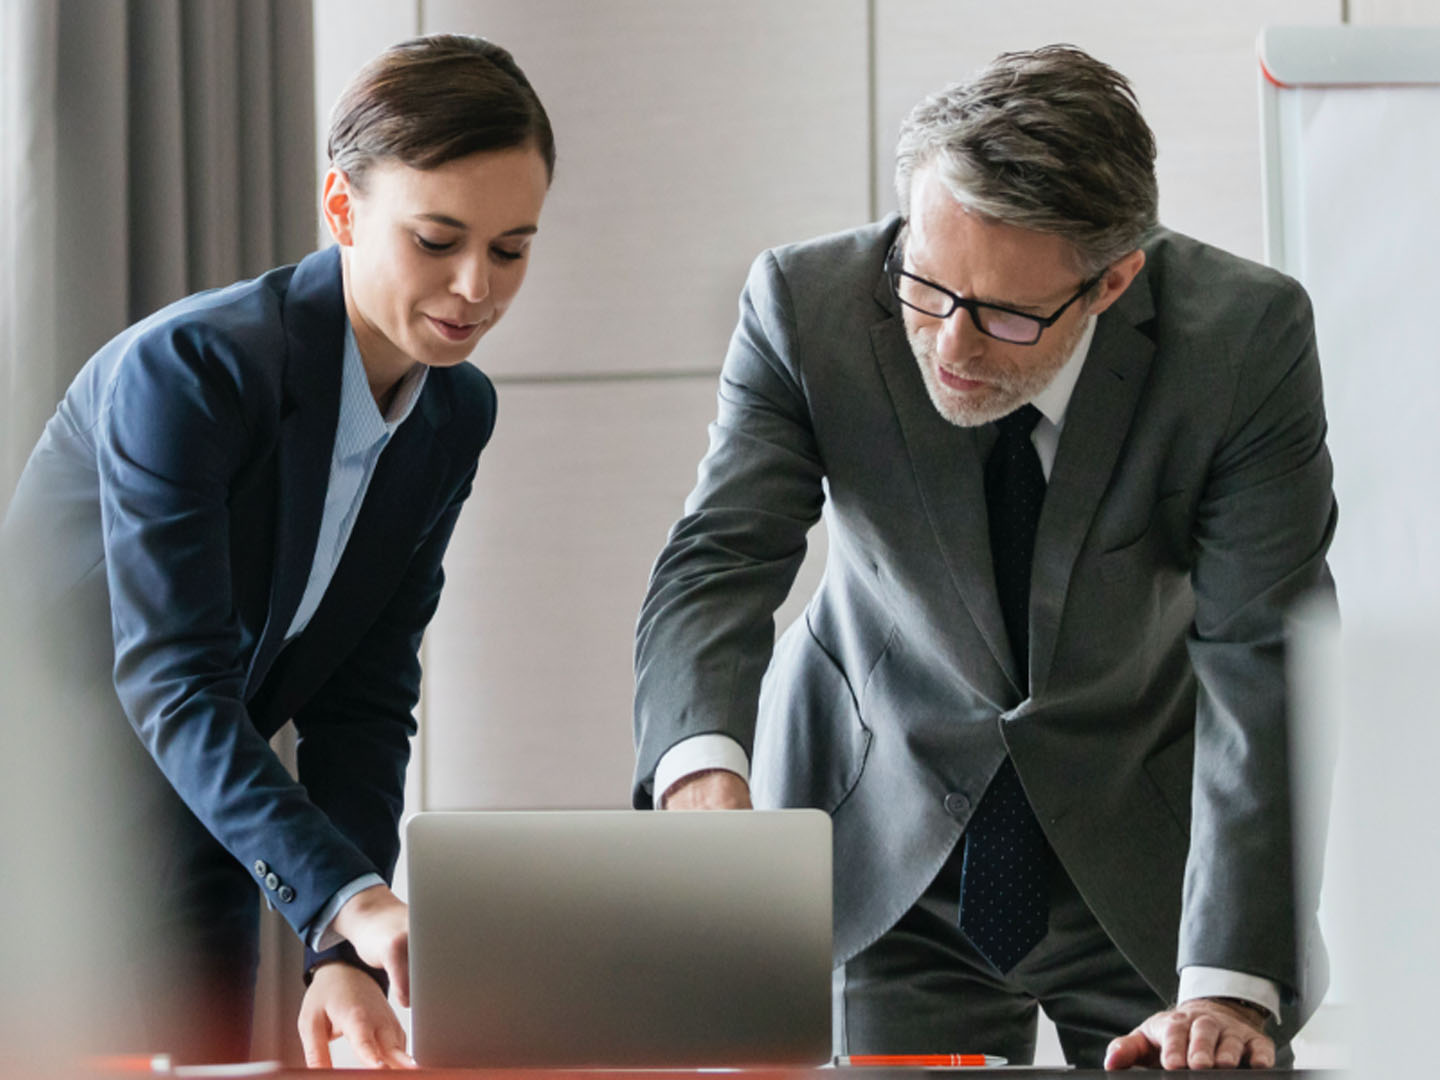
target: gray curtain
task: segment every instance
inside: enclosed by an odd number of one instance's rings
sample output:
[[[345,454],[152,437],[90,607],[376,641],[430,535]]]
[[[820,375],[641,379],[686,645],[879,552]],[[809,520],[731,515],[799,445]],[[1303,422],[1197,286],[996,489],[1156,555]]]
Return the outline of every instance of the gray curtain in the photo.
[[[71,379],[95,349],[131,322],[186,294],[238,280],[304,256],[315,244],[316,206],[312,14],[310,0],[0,0],[0,510],[4,507],[36,439]],[[87,771],[84,747],[52,745],[34,730],[23,736],[33,754],[0,754],[0,865],[14,871],[0,891],[0,968],[10,973],[10,990],[0,989],[0,1075],[12,1075],[6,1059],[22,1053],[14,1075],[39,1074],[89,1039],[105,1040],[104,1031],[75,1032],[69,1011],[91,989],[112,1005],[117,1028],[131,987],[88,984],[104,978],[100,934],[111,898],[83,852],[45,843],[47,824],[63,813],[84,814],[88,789],[107,785],[100,762]],[[298,942],[273,913],[266,913],[254,1054],[299,1063],[294,1019],[300,993]],[[23,672],[0,670],[0,680],[23,678]]]
[[[4,0],[4,168],[0,175],[0,261],[9,271],[0,281],[0,428],[0,503],[6,501],[30,448],[73,375],[98,346],[129,323],[188,293],[233,282],[302,256],[314,246],[316,212],[312,5],[303,0]]]

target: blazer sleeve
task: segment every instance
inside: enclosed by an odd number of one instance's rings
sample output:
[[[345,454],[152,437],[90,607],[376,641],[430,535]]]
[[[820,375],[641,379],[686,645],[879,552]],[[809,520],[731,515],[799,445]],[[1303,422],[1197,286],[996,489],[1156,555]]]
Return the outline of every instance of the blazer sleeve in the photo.
[[[1192,576],[1196,607],[1189,652],[1198,679],[1190,852],[1187,858],[1177,966],[1201,965],[1244,972],[1276,981],[1290,999],[1305,989],[1298,959],[1300,930],[1311,914],[1298,911],[1294,865],[1285,660],[1286,621],[1298,601],[1316,595],[1333,601],[1333,587],[1325,560],[1337,517],[1311,308],[1302,288],[1287,280],[1241,347],[1227,433],[1214,456],[1198,508]]]
[[[471,490],[475,469],[473,464],[435,523],[419,543],[394,594],[359,643],[317,693],[295,716],[299,776],[314,804],[322,810],[338,830],[364,852],[387,882],[392,882],[400,845],[398,829],[403,803],[405,774],[416,725],[413,712],[419,697],[421,675],[419,652],[423,633],[437,607],[444,581],[442,561],[462,505]],[[340,959],[363,967],[347,944],[315,953],[306,943],[306,972],[329,959]],[[384,985],[383,973],[367,968]]]
[[[339,886],[376,868],[371,858],[340,831],[294,781],[252,723],[243,696],[246,674],[231,592],[228,497],[231,483],[256,453],[252,432],[267,408],[259,399],[266,391],[246,371],[240,349],[212,328],[169,324],[139,337],[114,369],[97,421],[96,454],[114,646],[114,680],[118,696],[133,727],[177,793],[223,846],[259,878],[278,877],[268,894],[280,898],[277,908],[298,933]]]
[[[721,372],[717,413],[698,480],[653,569],[637,627],[635,722],[637,765],[632,799],[639,809],[653,806],[653,772],[664,751],[689,736],[713,732],[727,734],[751,752],[761,680],[773,651],[774,612],[788,593],[806,551],[806,534],[818,519],[823,505],[822,469],[803,386],[794,317],[783,273],[769,251],[755,261],[740,301],[740,317]]]

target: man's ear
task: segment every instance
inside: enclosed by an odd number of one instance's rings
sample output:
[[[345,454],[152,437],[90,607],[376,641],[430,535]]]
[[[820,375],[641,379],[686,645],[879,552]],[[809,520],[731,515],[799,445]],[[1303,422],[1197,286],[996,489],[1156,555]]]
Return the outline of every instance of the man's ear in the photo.
[[[1144,250],[1136,249],[1110,265],[1100,283],[1098,293],[1088,308],[1088,313],[1098,315],[1114,303],[1125,291],[1143,267],[1146,260]]]
[[[332,165],[327,171],[323,180],[321,205],[323,214],[332,237],[342,246],[349,246],[353,244],[355,204],[356,192],[348,175]]]

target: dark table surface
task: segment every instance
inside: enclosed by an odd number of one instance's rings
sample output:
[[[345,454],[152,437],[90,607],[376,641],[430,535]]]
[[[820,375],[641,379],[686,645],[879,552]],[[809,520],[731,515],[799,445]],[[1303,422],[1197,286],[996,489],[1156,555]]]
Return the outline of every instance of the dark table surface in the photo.
[[[923,1080],[924,1075],[939,1073],[978,1077],[995,1073],[1022,1074],[1035,1080],[1117,1080],[1126,1073],[1059,1068],[1011,1067],[1000,1069],[918,1069],[844,1068],[809,1070],[727,1070],[721,1073],[735,1076],[740,1080],[821,1080],[843,1074],[851,1077],[862,1073],[865,1080]],[[554,1070],[421,1070],[417,1075],[436,1080],[451,1078],[459,1080],[538,1080],[542,1077],[564,1080],[694,1080],[718,1075],[716,1070],[688,1071],[664,1071]],[[1343,1080],[1345,1074],[1336,1071],[1299,1069],[1295,1070],[1232,1070],[1178,1071],[1166,1074],[1177,1078],[1194,1077],[1210,1080],[1237,1080],[1265,1075],[1287,1076],[1301,1080]],[[338,1070],[328,1075],[340,1078],[374,1077],[376,1073],[357,1070]],[[293,1080],[312,1074],[286,1071],[277,1075]],[[1159,1071],[1137,1071],[1136,1076],[1160,1076]]]

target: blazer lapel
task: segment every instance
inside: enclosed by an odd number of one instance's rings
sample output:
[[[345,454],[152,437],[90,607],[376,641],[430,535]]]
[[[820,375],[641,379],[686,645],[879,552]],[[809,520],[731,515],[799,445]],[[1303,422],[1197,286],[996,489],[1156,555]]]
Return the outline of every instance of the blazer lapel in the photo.
[[[455,465],[435,435],[449,419],[449,411],[441,392],[446,373],[432,369],[414,413],[400,426],[380,457],[342,558],[311,625],[322,640],[344,641],[357,622],[365,622],[372,610],[387,601],[423,535],[437,514],[435,483],[415,483],[415,476],[434,478],[450,475]]]
[[[944,419],[930,400],[904,330],[903,320],[894,309],[887,284],[882,279],[875,298],[890,314],[871,329],[872,346],[898,418],[926,513],[960,599],[1007,682],[979,688],[1000,705],[1020,692],[1019,670],[1011,652],[994,581],[985,504],[983,462],[996,437],[991,427],[961,428]]]
[[[282,384],[283,399],[278,452],[277,513],[274,560],[267,619],[247,677],[247,687],[252,690],[262,682],[283,643],[310,574],[324,505],[338,420],[345,321],[345,311],[338,247],[307,256],[295,269],[281,309],[288,344]]]
[[[1142,272],[1116,304],[1099,317],[1091,347],[1068,408],[1038,527],[1032,579],[1030,618],[1030,680],[1032,696],[1045,690],[1054,654],[1066,597],[1075,562],[1119,458],[1154,351],[1154,341],[1138,328],[1154,316],[1147,276]]]

